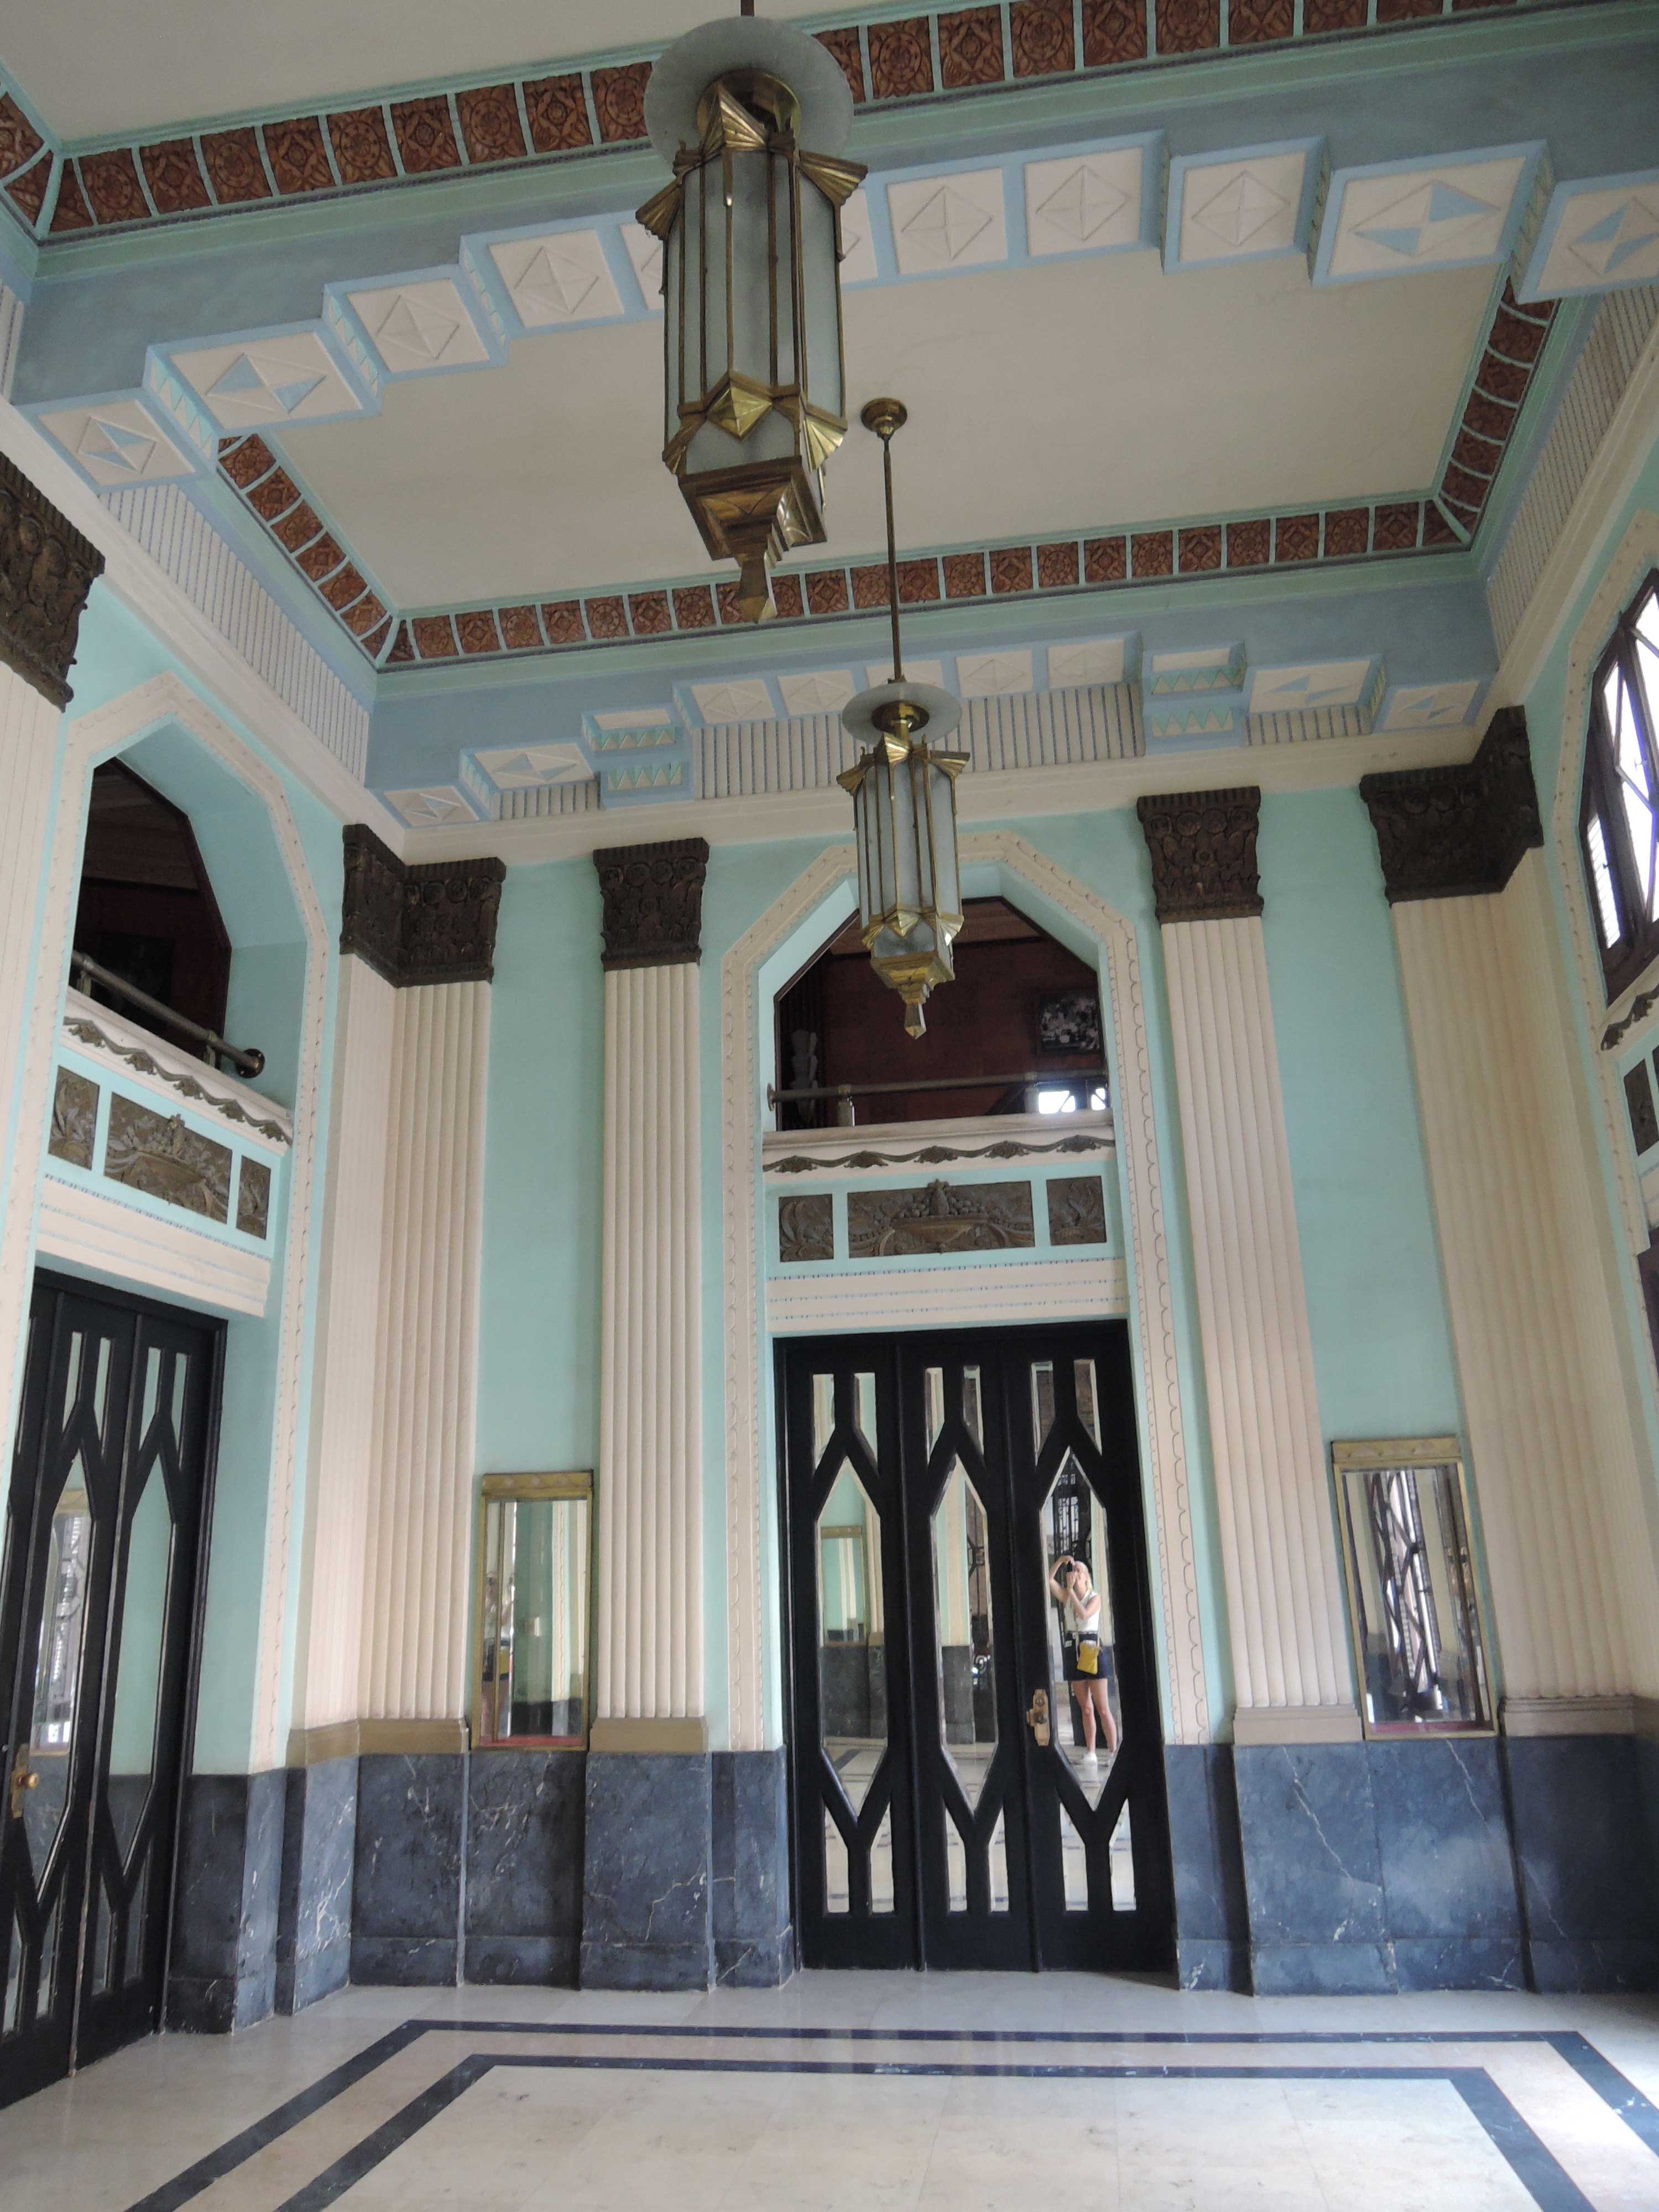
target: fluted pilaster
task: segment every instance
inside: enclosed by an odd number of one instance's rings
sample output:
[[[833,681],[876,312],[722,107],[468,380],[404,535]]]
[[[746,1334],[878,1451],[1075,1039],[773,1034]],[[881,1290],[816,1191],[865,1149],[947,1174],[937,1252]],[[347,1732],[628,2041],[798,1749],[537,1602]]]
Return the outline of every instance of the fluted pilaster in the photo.
[[[1347,1739],[1360,1734],[1346,1657],[1338,1556],[1330,1508],[1263,936],[1255,851],[1260,791],[1249,787],[1140,800],[1163,937],[1230,1626],[1239,1743]]]
[[[1640,1464],[1616,1360],[1614,1315],[1596,1248],[1594,1209],[1606,1201],[1592,1178],[1571,1090],[1568,1039],[1556,1014],[1542,860],[1530,853],[1498,896],[1427,898],[1393,908],[1425,1132],[1508,1703],[1659,1694],[1659,1620],[1653,1553],[1642,1504]]]

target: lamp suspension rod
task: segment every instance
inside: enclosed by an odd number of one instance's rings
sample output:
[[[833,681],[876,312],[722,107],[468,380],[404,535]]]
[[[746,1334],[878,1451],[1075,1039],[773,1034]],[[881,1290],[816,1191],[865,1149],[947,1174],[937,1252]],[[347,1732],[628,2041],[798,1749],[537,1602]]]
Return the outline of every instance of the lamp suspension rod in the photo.
[[[889,416],[878,430],[882,443],[887,543],[887,562],[894,683],[902,680],[896,564],[893,487],[890,445],[896,423]]]

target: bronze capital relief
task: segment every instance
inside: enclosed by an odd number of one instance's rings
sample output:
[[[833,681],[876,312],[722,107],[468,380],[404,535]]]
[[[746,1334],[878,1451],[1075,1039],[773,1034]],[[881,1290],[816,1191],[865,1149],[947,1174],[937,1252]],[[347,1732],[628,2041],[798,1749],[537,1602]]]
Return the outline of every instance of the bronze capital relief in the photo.
[[[1151,860],[1158,919],[1162,923],[1251,917],[1263,912],[1255,860],[1261,798],[1259,787],[1245,787],[1206,792],[1144,796],[1136,803]]]
[[[597,850],[593,855],[603,901],[603,967],[608,970],[671,964],[695,964],[700,961],[701,908],[709,850],[706,839],[694,838]]]
[[[352,824],[343,829],[344,866],[341,950],[356,954],[397,988],[437,983],[491,981],[497,919],[506,866],[495,858],[413,864],[404,863],[366,825]]]
[[[1496,714],[1473,760],[1462,764],[1366,775],[1358,786],[1376,832],[1389,903],[1439,897],[1498,894],[1506,886],[1526,850],[1542,845],[1543,838],[1523,710],[1512,707]]]
[[[48,1151],[52,1157],[90,1170],[94,1152],[100,1087],[88,1079],[61,1066],[57,1073]]]
[[[1030,1248],[1035,1244],[1031,1189],[1030,1182],[1002,1182],[952,1186],[938,1180],[924,1188],[878,1192],[854,1192],[848,1199],[849,1254],[854,1259]]]
[[[1103,1180],[1099,1176],[1054,1179],[1048,1182],[1047,1194],[1050,1244],[1054,1247],[1104,1243],[1109,1242]]]
[[[827,1194],[783,1196],[779,1205],[779,1255],[781,1263],[790,1264],[832,1260],[835,1256],[832,1196]]]
[[[67,678],[76,650],[79,622],[92,586],[104,568],[104,556],[9,459],[0,455],[0,659],[61,709],[73,696]]]
[[[228,1221],[231,1150],[190,1128],[179,1116],[167,1118],[117,1092],[112,1096],[104,1169],[105,1177],[222,1224]]]

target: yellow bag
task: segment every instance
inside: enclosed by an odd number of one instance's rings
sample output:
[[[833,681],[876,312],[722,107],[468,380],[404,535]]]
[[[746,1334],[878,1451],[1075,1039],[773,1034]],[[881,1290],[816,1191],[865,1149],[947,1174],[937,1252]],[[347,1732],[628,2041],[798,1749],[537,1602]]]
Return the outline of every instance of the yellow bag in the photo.
[[[1097,1676],[1098,1671],[1100,1647],[1098,1635],[1079,1635],[1077,1647],[1077,1665],[1080,1674],[1089,1676]]]

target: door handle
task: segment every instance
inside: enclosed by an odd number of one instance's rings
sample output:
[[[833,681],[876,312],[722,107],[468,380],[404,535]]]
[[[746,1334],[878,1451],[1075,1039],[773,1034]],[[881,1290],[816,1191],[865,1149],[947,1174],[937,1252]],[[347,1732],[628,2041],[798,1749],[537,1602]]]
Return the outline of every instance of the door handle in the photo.
[[[1048,1746],[1050,1741],[1049,1711],[1048,1693],[1045,1688],[1037,1688],[1025,1717],[1039,1747]]]
[[[9,1782],[9,1808],[11,1820],[17,1820],[22,1816],[24,1793],[38,1787],[40,1776],[28,1769],[29,1747],[24,1745],[18,1747]]]

